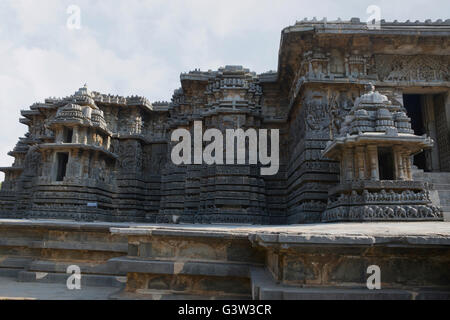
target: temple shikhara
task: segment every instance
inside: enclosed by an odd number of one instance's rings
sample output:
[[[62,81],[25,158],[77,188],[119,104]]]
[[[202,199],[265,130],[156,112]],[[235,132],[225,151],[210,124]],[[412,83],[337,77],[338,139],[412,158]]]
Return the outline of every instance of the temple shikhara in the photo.
[[[415,22],[381,22],[380,29],[372,29],[358,19],[348,21],[304,20],[282,30],[277,71],[257,74],[242,66],[230,65],[207,71],[197,70],[180,74],[181,87],[175,90],[171,102],[151,102],[143,97],[122,97],[91,91],[86,85],[65,98],[50,98],[21,112],[20,122],[30,128],[10,153],[14,160],[12,166],[0,168],[6,175],[0,193],[0,276],[16,277],[19,282],[67,282],[67,266],[80,266],[84,285],[122,288],[111,298],[278,299],[450,299],[450,203],[450,20]],[[260,164],[232,164],[174,164],[171,160],[172,134],[176,129],[186,129],[197,139],[193,125],[201,121],[203,130],[217,129],[225,135],[227,129],[262,129],[279,130],[279,171],[274,175],[261,175]],[[375,289],[367,284],[370,270],[381,271],[381,284]]]

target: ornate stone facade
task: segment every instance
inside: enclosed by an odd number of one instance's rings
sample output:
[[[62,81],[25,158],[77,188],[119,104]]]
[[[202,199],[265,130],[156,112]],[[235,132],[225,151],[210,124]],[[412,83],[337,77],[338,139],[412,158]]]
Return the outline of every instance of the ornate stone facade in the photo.
[[[240,66],[227,66],[216,71],[193,71],[181,75],[181,88],[175,91],[171,102],[151,102],[141,97],[120,97],[91,92],[85,86],[67,98],[50,98],[23,111],[21,122],[30,129],[9,154],[16,159],[11,167],[1,168],[6,177],[0,195],[0,216],[118,221],[142,221],[168,223],[241,223],[276,224],[350,220],[440,220],[443,216],[439,206],[450,213],[450,198],[443,190],[437,198],[433,196],[432,175],[450,171],[450,21],[393,23],[381,22],[381,30],[369,30],[365,24],[354,18],[350,21],[302,21],[282,31],[278,71],[258,75]],[[276,176],[261,176],[258,165],[192,165],[176,166],[170,161],[171,133],[179,127],[193,131],[193,121],[202,121],[204,130],[214,128],[224,131],[231,128],[280,129],[280,170]],[[400,143],[393,153],[393,175],[378,176],[378,144],[361,144],[352,149],[343,149],[334,155],[328,143],[351,143],[351,136],[374,131]],[[380,93],[362,96],[371,82]],[[415,136],[414,143],[407,144],[398,139],[403,135]],[[413,105],[407,105],[405,97],[420,104],[418,117]],[[422,162],[412,156],[428,147]],[[426,170],[421,181],[414,181],[414,174]],[[450,179],[439,185],[450,185]]]
[[[367,85],[369,91],[356,100],[354,106],[347,116],[339,133],[328,144],[323,153],[328,158],[340,161],[340,184],[329,191],[328,206],[322,217],[322,221],[366,221],[389,220],[439,220],[443,218],[441,210],[432,204],[427,185],[418,181],[413,181],[411,159],[411,155],[432,147],[433,143],[429,137],[415,135],[411,127],[411,122],[402,106],[392,104],[387,97],[374,90],[373,85]],[[385,187],[390,189],[387,193]]]

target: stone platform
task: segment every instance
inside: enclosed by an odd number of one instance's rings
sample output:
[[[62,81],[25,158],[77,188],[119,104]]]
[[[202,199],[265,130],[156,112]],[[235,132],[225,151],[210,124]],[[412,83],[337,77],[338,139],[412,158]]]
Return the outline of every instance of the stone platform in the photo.
[[[167,225],[132,223],[88,223],[52,220],[0,220],[0,276],[8,276],[22,282],[66,283],[66,267],[75,264],[80,266],[82,273],[82,286],[87,287],[115,287],[117,292],[109,297],[117,299],[346,299],[450,299],[450,222],[374,223],[353,223],[277,226],[235,225]],[[381,271],[381,290],[367,290],[367,267],[371,265],[378,265]]]

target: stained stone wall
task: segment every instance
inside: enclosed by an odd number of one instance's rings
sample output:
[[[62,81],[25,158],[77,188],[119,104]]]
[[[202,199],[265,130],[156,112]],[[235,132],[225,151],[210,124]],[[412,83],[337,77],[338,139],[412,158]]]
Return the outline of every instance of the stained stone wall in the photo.
[[[227,66],[214,71],[195,70],[180,75],[181,87],[175,91],[171,102],[150,102],[142,97],[120,97],[91,92],[85,86],[67,98],[50,98],[23,111],[20,122],[28,126],[29,131],[9,154],[15,159],[12,167],[0,168],[6,175],[0,195],[0,216],[119,221],[144,221],[166,223],[247,223],[276,224],[320,222],[329,200],[329,191],[340,182],[340,163],[326,158],[322,152],[339,131],[356,98],[363,94],[365,85],[371,83],[394,104],[403,106],[403,94],[422,94],[428,102],[423,104],[426,132],[436,143],[427,156],[435,172],[450,171],[450,49],[450,21],[400,22],[382,22],[380,30],[369,30],[365,24],[354,18],[350,21],[301,21],[282,30],[278,70],[259,74],[240,66]],[[230,128],[280,129],[280,169],[276,176],[261,176],[259,167],[254,165],[196,165],[176,166],[170,161],[171,133],[179,127],[193,131],[194,121],[202,121],[203,129],[216,128],[223,132]]]

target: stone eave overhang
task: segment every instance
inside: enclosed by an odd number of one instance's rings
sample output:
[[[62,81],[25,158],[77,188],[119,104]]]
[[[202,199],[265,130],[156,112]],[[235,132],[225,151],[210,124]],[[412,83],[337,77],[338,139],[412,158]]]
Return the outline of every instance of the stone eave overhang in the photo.
[[[154,137],[148,137],[142,134],[122,134],[118,133],[112,135],[112,138],[122,140],[137,140],[141,141],[146,144],[153,144],[168,143],[167,139],[160,137],[152,138]]]
[[[112,132],[108,130],[108,129],[98,125],[93,124],[92,121],[84,119],[79,119],[73,118],[71,119],[57,119],[53,120],[50,124],[50,128],[53,129],[59,126],[75,126],[86,127],[90,128],[97,129],[108,136],[112,136]]]
[[[5,173],[8,172],[14,171],[19,172],[21,172],[25,169],[22,167],[0,167],[0,171]]]
[[[39,110],[40,112],[41,108],[43,110],[53,109],[57,108],[57,105],[54,105],[53,102],[49,103],[36,103],[30,106],[30,110]]]
[[[101,94],[97,92],[93,92],[92,102],[95,102],[96,106],[109,106],[126,107],[135,106],[147,112],[155,111],[152,104],[147,98],[139,96],[132,96],[126,97]],[[30,110],[24,110],[27,114],[36,110],[40,111],[57,109],[58,108],[71,103],[77,103],[76,97],[72,96],[61,98],[49,98],[45,100],[45,103],[36,103],[30,106]],[[85,102],[81,101],[81,106],[86,106]],[[33,113],[32,113],[34,115],[38,115]]]
[[[288,119],[287,117],[279,116],[264,116],[262,120],[263,123],[268,124],[282,124],[286,123]]]
[[[21,154],[23,155],[28,153],[28,150],[21,150],[23,151],[18,150],[14,151],[15,150],[8,152],[8,155],[12,157],[16,157],[14,156]]]
[[[206,73],[182,73],[180,76],[180,80],[182,83],[185,82],[195,81],[200,82],[207,82],[215,77],[215,75]]]
[[[394,180],[363,180],[359,181],[350,181],[339,184],[329,189],[328,194],[333,195],[341,193],[347,193],[356,190],[403,190],[407,189],[412,190],[417,190],[417,191],[426,189],[426,182],[422,181]],[[430,184],[427,185],[430,186]]]
[[[19,122],[25,125],[30,126],[32,122],[29,118],[21,118],[20,117]]]
[[[91,151],[99,152],[111,158],[115,159],[119,158],[117,157],[119,156],[109,151],[102,147],[97,146],[88,144],[66,143],[47,143],[43,144],[40,144],[38,147],[39,150],[70,150],[77,149]]]
[[[306,225],[274,226],[228,225],[186,225],[168,226],[152,224],[140,225],[111,225],[110,233],[134,237],[155,237],[159,236],[171,238],[176,237],[214,239],[226,240],[231,239],[250,240],[254,245],[281,250],[314,246],[322,246],[335,247],[339,245],[364,246],[387,245],[391,244],[400,247],[417,247],[431,242],[435,245],[450,246],[450,225],[440,222],[415,222],[405,223],[391,222],[389,223],[370,224],[358,223],[330,223]],[[21,222],[22,223],[43,224],[43,221]],[[12,222],[0,222],[6,224]]]
[[[433,147],[433,141],[430,137],[418,136],[411,134],[398,133],[398,135],[388,135],[382,132],[370,132],[356,135],[349,135],[342,137],[335,138],[322,152],[323,155],[331,159],[336,159],[337,161],[340,152],[343,147],[354,147],[360,145],[365,145],[369,144],[376,145],[399,145],[408,147],[412,154],[420,152],[424,149]]]
[[[367,27],[366,23],[361,23],[358,18],[351,21],[330,22],[322,21],[307,21],[299,22],[282,30],[281,35],[278,62],[278,83],[289,86],[292,80],[288,77],[293,75],[288,72],[296,72],[298,66],[292,66],[291,71],[286,66],[290,64],[290,59],[298,59],[302,53],[309,50],[315,40],[322,37],[329,38],[331,41],[337,37],[344,38],[360,37],[365,37],[371,40],[389,37],[398,39],[414,37],[427,38],[450,38],[450,20],[433,22],[429,21],[423,22],[407,22],[403,23],[395,22],[387,22],[381,21],[381,30],[372,30]],[[372,53],[378,54],[372,50],[374,48],[369,48]]]
[[[166,102],[161,102],[157,101],[159,102],[155,102],[152,104],[153,108],[153,112],[161,112],[159,113],[169,112],[170,107],[170,103]]]
[[[119,103],[99,100],[94,100],[97,106],[101,111],[102,107],[114,107],[123,108],[132,107],[136,107],[146,112],[153,112],[153,106],[150,104],[152,103],[144,104],[136,102],[135,103],[131,102],[123,103],[117,102]]]
[[[262,118],[262,113],[259,107],[254,108],[258,110],[252,110],[249,108],[243,108],[239,109],[239,108],[234,109],[230,107],[218,107],[220,108],[210,109],[205,111],[200,115],[198,114],[186,116],[185,118],[181,119],[177,119],[171,118],[170,122],[168,123],[170,128],[173,128],[179,126],[189,126],[192,121],[200,121],[205,118],[222,114],[244,114],[253,116],[258,118]]]
[[[40,111],[36,110],[21,110],[21,115],[26,118],[32,120],[33,120],[33,117],[38,116],[42,116],[42,113]]]
[[[416,24],[404,24],[406,23],[391,24],[381,23],[381,29],[369,29],[365,23],[353,24],[345,23],[341,24],[329,23],[316,23],[314,24],[296,25],[285,28],[282,32],[282,37],[286,34],[300,32],[311,32],[323,34],[346,34],[369,35],[380,35],[384,36],[391,35],[407,35],[430,36],[448,36],[450,31],[450,24],[438,24],[434,25]]]

